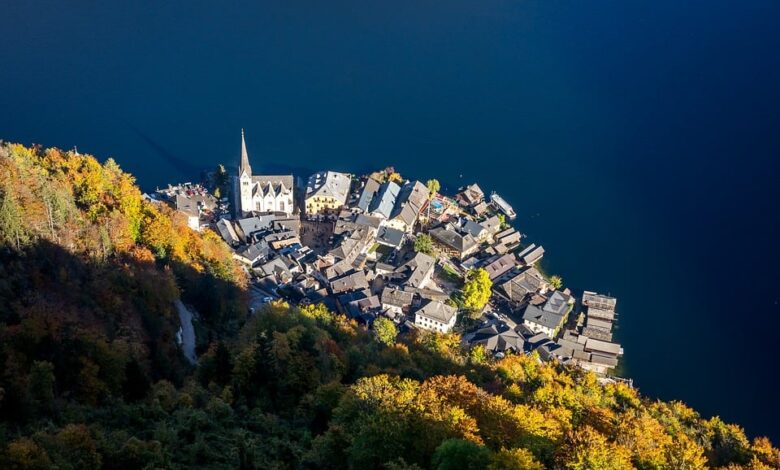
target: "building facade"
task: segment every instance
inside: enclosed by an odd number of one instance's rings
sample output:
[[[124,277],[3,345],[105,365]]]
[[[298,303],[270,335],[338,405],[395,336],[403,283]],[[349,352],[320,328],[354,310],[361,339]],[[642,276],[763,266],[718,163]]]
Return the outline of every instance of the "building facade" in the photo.
[[[307,215],[313,215],[335,210],[345,206],[348,198],[351,184],[351,178],[348,174],[331,171],[322,171],[311,176],[308,181],[305,198],[305,211]]]
[[[235,200],[236,212],[238,216],[248,216],[255,212],[282,212],[290,216],[294,211],[294,180],[292,175],[253,175],[249,161],[243,128],[242,130],[241,153],[241,160],[236,181]]]

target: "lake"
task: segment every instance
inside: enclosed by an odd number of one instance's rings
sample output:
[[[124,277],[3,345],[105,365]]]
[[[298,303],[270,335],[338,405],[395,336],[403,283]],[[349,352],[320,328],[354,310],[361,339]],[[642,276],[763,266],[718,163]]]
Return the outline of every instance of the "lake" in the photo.
[[[264,171],[330,169],[361,172],[393,165],[407,177],[440,179],[447,190],[475,181],[502,194],[518,211],[516,226],[546,250],[545,267],[575,289],[597,290],[618,297],[619,338],[625,349],[625,371],[644,394],[668,400],[682,400],[708,416],[716,414],[745,426],[749,435],[765,434],[779,442],[775,321],[780,316],[778,220],[780,169],[780,28],[775,27],[780,2],[676,1],[632,2],[492,1],[296,2],[176,2],[50,2],[6,2],[2,9],[4,35],[0,47],[0,139],[77,149],[104,158],[112,156],[146,188],[197,177],[199,169],[238,162],[240,129],[245,127],[253,168]]]

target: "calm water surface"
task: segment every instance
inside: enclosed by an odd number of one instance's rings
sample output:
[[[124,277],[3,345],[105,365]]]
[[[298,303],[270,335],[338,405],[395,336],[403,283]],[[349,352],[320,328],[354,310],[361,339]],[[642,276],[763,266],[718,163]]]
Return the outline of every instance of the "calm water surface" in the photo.
[[[517,226],[547,249],[546,266],[575,288],[609,292],[619,298],[620,338],[626,350],[625,367],[643,392],[664,399],[681,399],[705,413],[743,424],[750,435],[765,434],[780,442],[780,407],[777,400],[778,237],[780,30],[776,25],[780,3],[709,1],[596,2],[454,1],[371,2],[129,2],[5,2],[0,8],[4,34],[0,44],[0,139],[78,149],[105,158],[112,155],[148,190],[171,181],[194,178],[200,168],[237,161],[239,128],[246,128],[253,166],[265,170],[330,168],[358,172],[392,164],[409,177],[438,177],[449,190],[473,180],[504,195],[519,213]]]

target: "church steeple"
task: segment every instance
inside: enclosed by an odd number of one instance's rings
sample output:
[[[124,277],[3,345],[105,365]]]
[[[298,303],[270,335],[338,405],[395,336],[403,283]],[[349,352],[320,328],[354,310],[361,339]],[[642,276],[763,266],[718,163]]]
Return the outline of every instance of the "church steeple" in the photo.
[[[250,167],[248,155],[245,139],[244,133],[244,129],[242,127],[241,134],[241,161],[239,169],[239,177],[245,176],[251,177],[252,175],[251,167]]]

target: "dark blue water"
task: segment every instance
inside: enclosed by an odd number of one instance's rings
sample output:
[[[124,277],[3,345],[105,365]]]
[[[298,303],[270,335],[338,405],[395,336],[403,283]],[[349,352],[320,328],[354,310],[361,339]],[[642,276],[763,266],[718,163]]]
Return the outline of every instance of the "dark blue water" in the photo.
[[[778,319],[780,313],[777,185],[780,174],[780,54],[779,2],[702,2],[415,1],[383,2],[273,2],[220,5],[209,2],[70,2],[5,2],[0,8],[0,138],[113,156],[147,188],[193,177],[201,167],[237,162],[240,128],[245,127],[254,167],[328,168],[357,171],[393,164],[406,175],[421,178],[438,177],[449,189],[474,180],[503,194],[518,210],[517,226],[547,248],[547,269],[562,275],[569,286],[609,292],[619,297],[620,331],[627,371],[646,395],[683,400],[704,413],[744,424],[749,434],[768,434],[780,442],[777,393]]]

